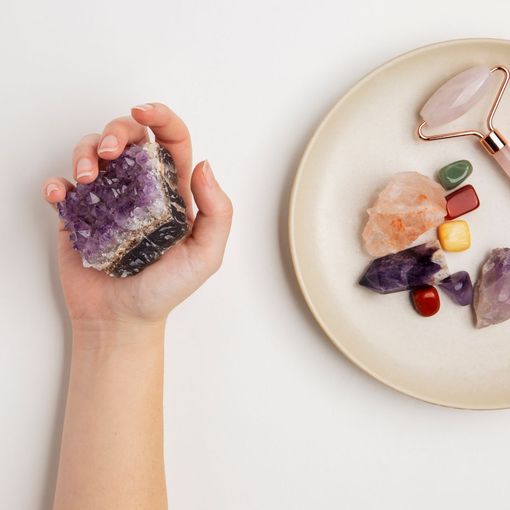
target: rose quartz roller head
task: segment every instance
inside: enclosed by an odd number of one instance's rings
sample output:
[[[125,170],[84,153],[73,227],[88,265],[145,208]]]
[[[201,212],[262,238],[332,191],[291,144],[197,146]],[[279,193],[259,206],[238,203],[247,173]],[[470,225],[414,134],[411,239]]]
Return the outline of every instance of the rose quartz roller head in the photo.
[[[442,85],[430,98],[419,112],[424,122],[418,127],[418,135],[423,140],[429,141],[466,136],[475,136],[479,138],[482,145],[487,151],[498,163],[510,177],[510,147],[507,141],[499,131],[494,128],[493,123],[494,116],[510,79],[510,72],[505,66],[498,66],[491,69],[484,66],[478,66],[466,70],[455,76]],[[498,71],[503,72],[505,77],[501,85],[487,118],[488,135],[477,131],[464,131],[427,135],[423,131],[425,126],[435,128],[448,123],[462,116],[470,109],[487,93],[494,75]]]

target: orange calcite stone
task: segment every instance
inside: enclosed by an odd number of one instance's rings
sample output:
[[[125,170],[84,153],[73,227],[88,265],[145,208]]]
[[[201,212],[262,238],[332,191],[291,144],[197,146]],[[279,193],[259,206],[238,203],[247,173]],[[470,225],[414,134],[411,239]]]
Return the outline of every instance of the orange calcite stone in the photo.
[[[446,215],[446,201],[443,187],[427,177],[416,172],[402,172],[394,175],[380,193],[374,206],[368,210],[369,219],[364,228],[362,236],[366,250],[371,256],[379,257],[398,252],[408,247],[421,235],[430,229],[435,228],[443,222]]]

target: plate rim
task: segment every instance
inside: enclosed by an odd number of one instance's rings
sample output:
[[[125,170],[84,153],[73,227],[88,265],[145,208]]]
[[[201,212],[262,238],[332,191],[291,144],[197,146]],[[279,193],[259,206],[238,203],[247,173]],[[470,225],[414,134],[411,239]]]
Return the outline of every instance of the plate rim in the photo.
[[[300,181],[310,153],[317,139],[336,111],[353,94],[368,81],[398,60],[403,59],[411,54],[415,55],[434,48],[446,47],[464,43],[501,43],[510,45],[510,40],[502,38],[485,38],[473,37],[447,40],[428,44],[406,51],[387,60],[364,75],[345,91],[329,110],[316,127],[301,157],[291,187],[288,214],[288,236],[290,253],[293,269],[302,295],[312,315],[322,330],[337,349],[351,362],[367,374],[384,385],[403,394],[427,403],[449,408],[472,411],[492,411],[510,408],[510,401],[503,405],[489,405],[471,406],[440,399],[434,399],[409,390],[399,384],[391,382],[385,378],[377,374],[369,368],[335,338],[339,335],[334,335],[322,319],[308,293],[303,276],[299,268],[298,257],[295,241],[295,216],[297,196]]]

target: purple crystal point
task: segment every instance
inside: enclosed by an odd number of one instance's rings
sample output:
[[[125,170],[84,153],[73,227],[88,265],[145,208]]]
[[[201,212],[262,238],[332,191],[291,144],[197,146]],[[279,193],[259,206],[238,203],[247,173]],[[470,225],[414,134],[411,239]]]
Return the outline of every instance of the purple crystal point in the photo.
[[[473,288],[471,279],[469,275],[466,271],[459,271],[441,281],[438,286],[456,303],[462,306],[466,306],[471,304],[473,300]]]
[[[510,318],[510,248],[493,249],[482,267],[480,276],[475,286],[474,295],[474,308],[476,316],[476,325],[480,328],[499,323],[505,321]]]
[[[433,241],[373,260],[358,283],[376,292],[384,294],[406,290],[425,285],[433,285],[441,281],[449,274],[446,262],[438,241]]]
[[[136,273],[159,258],[164,252],[186,235],[189,229],[184,201],[177,191],[177,176],[173,161],[169,153],[157,143],[147,143],[143,146],[135,145],[128,146],[120,157],[110,162],[100,171],[97,179],[89,184],[78,184],[74,190],[68,193],[66,199],[57,206],[73,245],[81,254],[84,266],[103,270],[113,276],[128,276]]]

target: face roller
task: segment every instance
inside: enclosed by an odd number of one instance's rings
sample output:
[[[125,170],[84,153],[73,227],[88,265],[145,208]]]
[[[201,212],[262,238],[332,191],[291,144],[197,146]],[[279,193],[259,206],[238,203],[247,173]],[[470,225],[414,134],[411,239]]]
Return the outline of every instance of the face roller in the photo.
[[[493,119],[510,79],[510,71],[505,66],[498,66],[491,69],[484,66],[478,66],[466,70],[455,76],[442,85],[430,98],[419,113],[423,121],[418,128],[418,135],[422,140],[430,141],[467,136],[476,136],[486,151],[493,157],[510,178],[510,147],[506,139],[493,125]],[[462,116],[469,110],[487,93],[496,72],[504,73],[504,80],[501,84],[486,120],[488,133],[484,134],[475,130],[460,131],[436,134],[424,134],[424,127],[436,128],[448,123]]]

